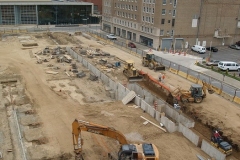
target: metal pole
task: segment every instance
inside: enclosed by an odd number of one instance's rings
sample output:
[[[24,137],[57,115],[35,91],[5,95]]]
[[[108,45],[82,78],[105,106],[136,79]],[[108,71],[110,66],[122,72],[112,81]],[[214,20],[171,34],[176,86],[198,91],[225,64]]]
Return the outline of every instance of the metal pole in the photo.
[[[212,42],[211,40],[210,44],[210,48],[209,55],[209,60],[211,58],[211,54],[212,50],[211,51]]]
[[[199,33],[200,25],[200,21],[202,10],[203,0],[201,0],[200,9],[200,11],[198,19],[198,25],[197,32],[196,45],[198,43]]]

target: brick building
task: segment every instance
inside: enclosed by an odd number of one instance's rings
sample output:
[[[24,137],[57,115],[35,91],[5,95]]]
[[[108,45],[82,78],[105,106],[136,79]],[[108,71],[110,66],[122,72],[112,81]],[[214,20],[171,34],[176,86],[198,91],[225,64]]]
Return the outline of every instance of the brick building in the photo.
[[[102,29],[108,32],[114,33],[119,36],[123,37],[132,41],[139,42],[154,48],[167,49],[172,47],[178,49],[187,48],[195,44],[199,44],[205,46],[215,45],[215,46],[232,44],[239,40],[240,40],[240,0],[195,0],[193,4],[193,0],[103,0]]]

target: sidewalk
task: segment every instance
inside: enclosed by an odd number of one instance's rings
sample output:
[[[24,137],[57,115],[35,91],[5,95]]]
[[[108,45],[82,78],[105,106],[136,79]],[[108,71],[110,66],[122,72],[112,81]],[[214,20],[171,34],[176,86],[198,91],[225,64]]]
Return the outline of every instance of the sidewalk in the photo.
[[[200,72],[213,78],[221,82],[223,82],[229,85],[230,86],[234,87],[239,89],[240,92],[240,82],[234,79],[227,76],[224,77],[224,82],[223,79],[223,75],[219,73],[197,66],[195,64],[196,61],[200,61],[203,59],[201,58],[196,56],[190,55],[185,55],[187,56],[182,55],[167,53],[165,53],[161,51],[155,51],[154,49],[153,53],[158,56],[170,61],[171,61],[175,63],[191,69],[195,71]],[[144,50],[147,51],[149,50]]]

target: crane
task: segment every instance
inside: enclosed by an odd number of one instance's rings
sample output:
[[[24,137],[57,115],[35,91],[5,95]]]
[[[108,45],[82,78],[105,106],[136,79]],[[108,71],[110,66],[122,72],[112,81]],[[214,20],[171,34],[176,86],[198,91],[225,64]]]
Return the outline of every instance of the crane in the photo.
[[[81,131],[84,131],[96,134],[101,135],[112,138],[118,141],[121,145],[120,149],[118,153],[118,157],[117,160],[123,160],[127,159],[131,160],[135,159],[148,160],[159,160],[159,153],[157,147],[153,144],[149,143],[137,144],[128,144],[128,143],[125,136],[119,131],[118,131],[111,127],[104,126],[97,124],[81,120],[75,119],[73,123],[72,124],[72,132],[73,140],[74,150],[78,157],[82,157],[82,152],[83,140],[81,136]]]

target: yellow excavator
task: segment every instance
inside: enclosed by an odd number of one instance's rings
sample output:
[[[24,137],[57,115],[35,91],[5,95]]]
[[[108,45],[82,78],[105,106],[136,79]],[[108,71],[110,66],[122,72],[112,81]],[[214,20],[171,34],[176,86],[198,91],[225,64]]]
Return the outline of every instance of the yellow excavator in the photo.
[[[101,135],[112,138],[118,141],[121,145],[120,149],[118,153],[117,158],[116,160],[159,160],[159,153],[157,147],[153,144],[146,143],[140,144],[128,144],[126,138],[122,133],[118,131],[113,128],[104,126],[97,124],[92,123],[81,120],[78,120],[76,118],[72,124],[72,132],[73,140],[74,150],[78,159],[83,160],[82,151],[83,140],[81,136],[81,131],[84,131],[96,134]],[[112,155],[110,159],[113,159]]]
[[[127,59],[126,64],[124,67],[123,73],[128,79],[128,81],[142,81],[143,77],[143,76],[139,74],[138,70],[134,67],[134,61],[130,60],[128,60]]]
[[[176,101],[172,103],[177,103],[177,101],[180,101],[184,103],[186,102],[190,102],[201,103],[204,97],[205,99],[207,92],[206,91],[207,89],[209,94],[213,94],[214,92],[211,85],[205,82],[207,81],[203,80],[202,81],[202,85],[196,84],[192,84],[190,90],[184,90],[180,88],[178,88],[172,92],[171,92],[170,96],[175,99],[173,100]]]

